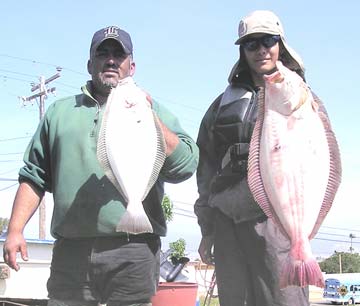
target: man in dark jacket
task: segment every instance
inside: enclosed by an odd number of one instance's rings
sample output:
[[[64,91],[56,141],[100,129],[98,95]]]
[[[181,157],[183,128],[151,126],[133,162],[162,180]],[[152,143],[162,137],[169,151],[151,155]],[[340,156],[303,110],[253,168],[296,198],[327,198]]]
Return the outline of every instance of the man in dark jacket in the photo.
[[[202,238],[199,248],[199,252],[203,261],[209,264],[215,264],[220,303],[223,306],[237,306],[241,305],[256,306],[284,305],[301,306],[308,305],[308,288],[292,287],[280,290],[278,281],[281,260],[286,257],[290,249],[290,242],[265,215],[254,199],[249,189],[247,179],[247,162],[249,145],[257,115],[257,106],[256,99],[258,88],[264,86],[263,75],[273,73],[276,68],[276,61],[280,60],[286,66],[304,78],[303,64],[299,56],[287,45],[280,20],[271,11],[255,11],[241,20],[239,27],[239,38],[235,43],[240,46],[240,57],[229,75],[229,87],[211,104],[202,121],[197,142],[200,149],[200,157],[197,175],[199,197],[195,205],[195,210],[202,233]]]

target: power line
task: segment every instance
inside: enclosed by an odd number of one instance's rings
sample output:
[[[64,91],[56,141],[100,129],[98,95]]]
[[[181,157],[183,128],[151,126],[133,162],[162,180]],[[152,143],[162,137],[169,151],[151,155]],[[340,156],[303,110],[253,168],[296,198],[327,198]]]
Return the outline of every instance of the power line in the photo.
[[[61,66],[57,65],[49,63],[39,61],[26,58],[23,58],[9,55],[5,54],[0,54],[0,57],[5,57],[14,59],[23,61],[30,62],[34,64],[39,64],[53,67],[57,68]],[[87,74],[80,72],[74,70],[69,68],[63,67],[62,66],[60,67],[64,70],[71,71],[69,72],[75,73],[81,75],[87,76]]]
[[[35,75],[27,74],[19,72],[17,72],[9,70],[4,69],[0,69],[0,71],[1,71],[14,74],[19,75],[31,77],[38,77]]]
[[[177,215],[184,216],[190,218],[196,219],[198,217],[190,215],[179,212],[174,211],[174,214]]]
[[[322,226],[322,228],[326,228],[330,229],[341,230],[352,232],[360,232],[360,230],[356,230],[352,229],[344,228],[331,227],[327,226]]]
[[[334,242],[349,243],[351,242],[347,240],[337,240],[322,238],[318,238],[316,237],[312,239],[316,240],[320,240]],[[360,242],[354,242],[354,241],[351,243],[360,244]]]
[[[23,152],[16,152],[12,153],[0,153],[0,155],[4,156],[7,155],[21,155],[25,153]]]
[[[176,105],[183,107],[187,109],[191,109],[202,113],[204,112],[204,110],[199,108],[192,105],[188,105],[176,102],[169,99],[163,98],[156,95],[152,95],[156,100],[160,100],[164,102],[167,102],[171,104]],[[58,65],[47,63],[42,62],[25,58],[22,58],[8,55],[4,54],[0,54],[0,56],[29,62],[34,63],[41,64],[49,66],[59,68],[60,70],[60,66]],[[0,71],[2,71],[19,75],[34,77],[36,77],[36,76],[13,71],[10,70],[0,69]],[[11,77],[4,75],[0,75],[1,78],[1,76],[7,79],[10,79],[28,83],[31,83],[32,81],[21,79]],[[61,67],[62,70],[66,70],[71,72],[74,73],[88,77],[88,75],[65,67]],[[193,127],[198,127],[199,123],[194,121],[187,118],[182,118],[190,123]],[[74,89],[79,89],[77,87],[63,83],[59,82],[55,82],[58,84]]]
[[[14,171],[16,171],[20,168],[15,168],[8,170],[4,172],[1,172],[0,175],[2,175],[10,173]]]
[[[13,80],[24,82],[29,84],[33,83],[33,81],[16,78],[5,75],[0,74],[0,77],[3,77],[5,81],[6,80],[8,79]],[[79,90],[79,87],[78,87],[71,85],[60,82],[56,82],[57,84],[73,89]],[[66,92],[72,94],[74,94],[74,92],[66,91],[68,90],[61,89],[61,92]],[[9,93],[12,95],[17,97],[19,96],[13,93]],[[0,71],[2,71],[1,68]],[[12,72],[15,73],[17,72]],[[4,85],[3,83],[2,85]]]
[[[17,159],[19,160],[0,160],[0,163],[5,163],[18,162],[23,160],[21,159]]]
[[[185,202],[174,200],[172,200],[173,203],[177,203],[191,206],[194,206],[194,204],[192,203]]]
[[[194,215],[194,212],[186,209],[184,209],[174,206],[174,209],[176,209],[189,214]]]
[[[325,228],[337,230],[342,230],[350,232],[360,232],[360,230],[357,230],[345,228],[339,228],[335,227],[321,226],[321,228]],[[173,203],[177,203],[192,206],[194,206],[194,204],[192,203],[175,200],[172,200]],[[331,235],[335,236],[348,237],[347,235],[336,234],[330,233],[318,232],[317,234]],[[193,213],[194,212],[188,211],[189,212]],[[186,209],[181,209],[184,210]]]
[[[4,188],[0,189],[0,193],[2,191],[4,191],[13,187],[17,185],[18,185],[18,183],[14,183],[16,184],[13,184]]]
[[[56,81],[56,85],[57,84],[67,87],[78,90],[81,89],[75,86],[71,85],[70,85],[60,82]]]
[[[38,61],[29,59],[27,58],[23,58],[9,55],[5,54],[0,54],[1,57],[5,57],[14,59],[28,62],[31,62],[35,64],[40,64],[54,67],[58,67],[58,65],[56,65],[48,63]]]
[[[340,234],[328,233],[320,232],[316,233],[318,234],[329,235],[333,236],[344,237],[350,237],[348,235]]]
[[[4,75],[0,74],[0,78],[1,77],[5,79],[9,79],[23,82],[27,83],[31,83],[33,81],[29,80],[22,79],[6,76],[8,75]]]
[[[172,101],[168,99],[160,97],[161,96],[154,95],[150,95],[153,97],[157,100],[163,101],[166,102],[170,102],[168,103],[173,104],[185,107],[188,109],[190,109],[201,112],[202,113],[203,113],[203,109],[198,108],[191,105],[182,104],[177,102]]]
[[[4,139],[0,139],[0,142],[3,142],[10,141],[24,139],[32,137],[30,136],[20,136],[22,137],[17,137]]]

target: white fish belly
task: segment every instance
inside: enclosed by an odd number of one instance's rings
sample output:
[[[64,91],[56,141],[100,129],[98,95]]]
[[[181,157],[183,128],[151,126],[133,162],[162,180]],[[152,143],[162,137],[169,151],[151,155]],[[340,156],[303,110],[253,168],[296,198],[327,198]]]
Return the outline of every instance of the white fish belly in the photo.
[[[280,222],[293,243],[301,237],[308,237],[312,230],[318,217],[325,193],[330,171],[329,150],[324,128],[317,114],[309,106],[303,106],[309,108],[304,110],[300,117],[296,117],[297,113],[288,117],[268,109],[264,119],[260,149],[260,169],[265,191]]]
[[[161,130],[156,121],[156,116],[147,100],[146,94],[138,87],[130,77],[123,80],[117,87],[112,90],[107,102],[100,131],[97,149],[97,155],[106,175],[123,196],[126,203],[126,211],[122,216],[117,226],[116,231],[138,234],[146,232],[153,232],[151,223],[144,209],[142,202],[156,181],[165,159],[165,144]]]
[[[157,152],[157,133],[152,111],[150,108],[136,112],[136,107],[130,108],[112,107],[113,114],[108,119],[107,138],[106,146],[109,160],[112,170],[128,201],[142,201],[152,174]]]

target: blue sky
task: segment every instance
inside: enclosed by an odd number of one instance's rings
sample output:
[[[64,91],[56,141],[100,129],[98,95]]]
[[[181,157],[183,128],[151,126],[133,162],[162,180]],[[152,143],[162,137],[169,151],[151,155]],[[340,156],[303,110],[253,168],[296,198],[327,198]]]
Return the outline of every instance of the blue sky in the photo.
[[[80,87],[89,78],[86,68],[91,38],[96,30],[109,25],[117,25],[130,32],[134,45],[134,55],[137,67],[135,81],[178,116],[184,128],[195,138],[202,116],[215,97],[223,91],[227,84],[227,77],[238,56],[238,48],[234,45],[240,18],[255,9],[268,9],[274,11],[283,22],[287,42],[301,55],[305,64],[307,81],[326,106],[339,142],[343,161],[343,181],[333,206],[313,244],[314,253],[331,253],[335,250],[348,250],[350,244],[349,233],[360,237],[358,190],[360,183],[360,151],[358,139],[360,106],[358,102],[357,83],[360,64],[357,58],[360,52],[358,15],[360,4],[357,0],[326,0],[296,2],[288,1],[207,1],[203,0],[165,1],[128,0],[116,1],[59,1],[49,0],[36,5],[30,1],[21,0],[16,2],[2,1],[0,13],[1,36],[0,61],[0,216],[9,217],[12,202],[16,189],[16,182],[3,179],[16,179],[24,150],[38,123],[39,111],[37,103],[22,106],[18,97],[32,95],[30,83],[37,83],[41,75],[47,78],[55,74],[57,65],[62,67],[61,77],[48,85],[56,88],[56,97],[50,94],[46,102],[46,107],[58,98],[78,93]],[[188,243],[188,252],[195,251],[200,238],[199,230],[191,208],[197,196],[195,179],[193,178],[183,184],[167,186],[167,191],[175,205],[177,214],[175,220],[169,224],[169,235],[164,240],[164,249],[169,242],[183,236]],[[36,237],[37,219],[35,215],[25,232],[28,237]],[[360,238],[353,239],[353,247],[360,252]],[[49,219],[51,212],[51,197],[47,197]]]

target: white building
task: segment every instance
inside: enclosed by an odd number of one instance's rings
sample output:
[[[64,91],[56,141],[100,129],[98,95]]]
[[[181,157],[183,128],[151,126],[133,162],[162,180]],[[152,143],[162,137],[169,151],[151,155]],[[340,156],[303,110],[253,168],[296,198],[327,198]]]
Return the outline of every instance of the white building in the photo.
[[[2,255],[0,258],[0,301],[6,301],[10,300],[20,302],[24,304],[33,304],[34,300],[47,300],[47,294],[46,283],[50,273],[50,264],[52,253],[53,241],[47,240],[28,239],[27,241],[29,261],[23,261],[19,254],[17,259],[21,269],[17,272],[11,269],[5,264]],[[0,238],[0,247],[2,250],[5,239]]]

